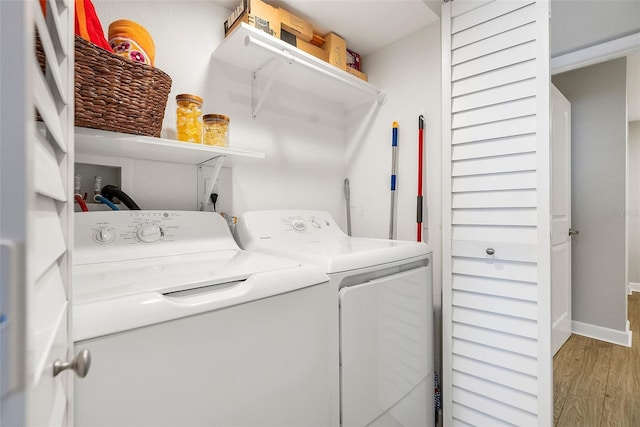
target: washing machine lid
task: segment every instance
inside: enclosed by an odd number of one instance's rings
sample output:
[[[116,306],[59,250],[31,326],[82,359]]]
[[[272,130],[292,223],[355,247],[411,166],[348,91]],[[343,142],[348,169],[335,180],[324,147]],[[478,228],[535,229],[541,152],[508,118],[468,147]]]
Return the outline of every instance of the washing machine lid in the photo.
[[[244,249],[291,258],[317,266],[327,273],[336,273],[376,266],[399,261],[416,259],[426,257],[432,251],[425,243],[356,237],[350,237],[341,230],[329,212],[322,211],[252,211],[239,216],[235,231],[237,243]]]
[[[318,268],[289,259],[241,250],[236,244],[227,225],[218,214],[208,212],[181,212],[141,211],[127,214],[104,212],[94,215],[83,213],[76,214],[75,264],[73,270],[73,321],[74,341],[89,339],[261,299],[327,282],[329,277]],[[160,227],[161,238],[151,243],[143,241],[152,233],[136,237],[136,233],[150,224]]]
[[[301,263],[293,260],[237,249],[173,256],[128,260],[104,263],[78,265],[73,268],[73,301],[77,304],[84,304],[108,299],[121,298],[137,294],[150,293],[170,294],[175,292],[217,285],[244,281],[257,274],[289,269],[298,269]],[[296,280],[293,275],[287,281],[272,285],[273,290],[277,286],[280,291],[287,291],[317,283],[316,278]]]

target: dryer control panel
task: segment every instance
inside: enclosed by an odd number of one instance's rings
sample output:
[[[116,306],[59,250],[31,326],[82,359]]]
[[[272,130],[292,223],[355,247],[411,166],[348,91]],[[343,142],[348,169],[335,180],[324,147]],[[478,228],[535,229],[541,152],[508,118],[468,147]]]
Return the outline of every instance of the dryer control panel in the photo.
[[[281,241],[303,241],[324,240],[347,236],[340,228],[329,212],[304,210],[298,211],[288,211],[274,210],[272,211],[261,211],[247,212],[240,217],[236,226],[236,236],[239,242],[245,242],[250,239]]]
[[[311,233],[318,232],[324,228],[328,228],[332,227],[338,229],[338,228],[332,218],[328,219],[316,214],[310,214],[306,215],[297,215],[281,217],[281,221],[284,225],[286,230],[301,233]]]
[[[75,247],[74,264],[79,264],[161,256],[238,248],[224,219],[215,212],[165,211],[97,211],[75,213]]]

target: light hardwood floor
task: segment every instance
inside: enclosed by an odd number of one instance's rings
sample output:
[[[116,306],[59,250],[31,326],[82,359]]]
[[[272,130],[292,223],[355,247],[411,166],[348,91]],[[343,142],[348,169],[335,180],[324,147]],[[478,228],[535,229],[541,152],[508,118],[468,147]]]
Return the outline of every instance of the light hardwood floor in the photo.
[[[633,427],[640,426],[640,293],[635,293],[628,297],[628,315],[633,336],[631,348],[616,345],[576,335],[572,335],[554,357],[553,364],[554,390],[554,423],[557,427],[574,426],[586,427],[590,426]]]

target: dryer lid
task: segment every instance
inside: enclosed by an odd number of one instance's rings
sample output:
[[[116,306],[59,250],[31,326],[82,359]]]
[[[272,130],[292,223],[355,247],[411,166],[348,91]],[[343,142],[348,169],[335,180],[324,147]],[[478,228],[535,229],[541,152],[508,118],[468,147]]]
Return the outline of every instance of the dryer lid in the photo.
[[[321,211],[253,211],[241,215],[236,226],[236,239],[242,248],[255,251],[291,258],[318,266],[327,273],[335,273],[381,265],[388,263],[427,256],[431,251],[427,244],[415,242],[357,237],[350,237],[341,230],[329,212]]]

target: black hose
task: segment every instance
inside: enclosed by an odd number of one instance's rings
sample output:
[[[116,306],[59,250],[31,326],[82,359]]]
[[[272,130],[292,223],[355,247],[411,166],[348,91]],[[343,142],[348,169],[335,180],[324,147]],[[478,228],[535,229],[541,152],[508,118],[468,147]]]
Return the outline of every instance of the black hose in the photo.
[[[140,208],[126,193],[116,186],[112,185],[105,185],[101,190],[101,195],[106,198],[113,203],[113,198],[115,197],[131,210],[141,210]]]

